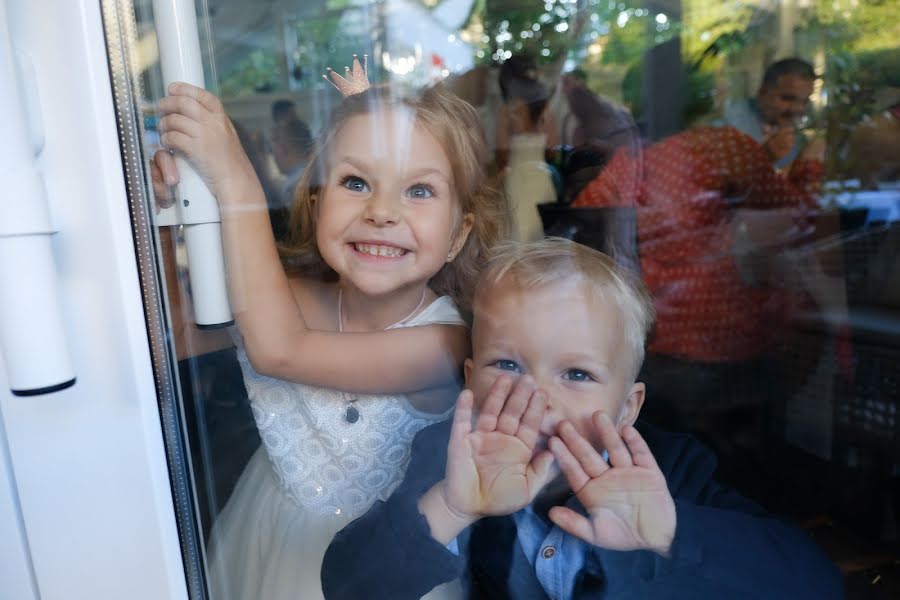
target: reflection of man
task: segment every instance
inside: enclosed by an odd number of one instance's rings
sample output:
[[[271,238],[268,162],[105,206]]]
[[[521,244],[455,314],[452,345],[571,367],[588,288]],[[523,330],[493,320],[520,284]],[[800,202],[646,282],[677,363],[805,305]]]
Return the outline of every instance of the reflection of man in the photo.
[[[281,206],[272,208],[290,207],[293,201],[294,191],[304,171],[312,145],[312,137],[309,127],[301,120],[294,118],[275,125],[272,136],[272,151],[274,159],[279,169],[285,178],[282,184],[280,198]]]
[[[725,108],[725,121],[762,144],[772,162],[776,168],[785,168],[796,159],[806,140],[797,129],[799,122],[806,113],[816,77],[813,67],[806,61],[794,57],[775,62],[767,69],[756,97]]]
[[[779,247],[807,228],[805,217],[816,206],[814,193],[821,176],[821,163],[801,154],[785,176],[775,171],[760,144],[733,128],[695,127],[651,145],[639,154],[623,148],[574,201],[576,207],[632,206],[636,208],[638,245],[642,274],[655,301],[657,324],[648,348],[643,379],[657,391],[646,415],[675,428],[703,431],[721,454],[731,450],[728,436],[739,432],[727,429],[720,419],[740,428],[743,435],[752,435],[764,413],[762,401],[773,397],[775,371],[769,356],[790,318],[807,305],[805,295],[771,285],[770,278],[758,276],[750,283],[738,259],[748,239],[757,240],[756,227],[744,226],[738,215],[748,210],[761,217],[752,222],[768,228],[771,241],[759,240],[758,246],[766,246],[762,258],[774,257]]]

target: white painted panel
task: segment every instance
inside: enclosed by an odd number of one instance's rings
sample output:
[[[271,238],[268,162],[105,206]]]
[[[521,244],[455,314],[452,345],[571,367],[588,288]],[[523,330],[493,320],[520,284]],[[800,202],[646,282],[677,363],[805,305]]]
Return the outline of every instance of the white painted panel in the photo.
[[[142,308],[99,4],[89,0],[43,0],[39,2],[9,2],[12,35],[18,48],[26,48],[34,65],[46,136],[46,147],[40,159],[57,230],[53,248],[60,274],[60,287],[68,339],[72,345],[77,382],[74,387],[49,396],[25,398],[10,396],[4,372],[0,372],[0,413],[5,424],[10,457],[30,556],[41,600],[92,600],[112,598],[159,600],[187,598]],[[5,579],[0,580],[0,598],[20,598]],[[8,540],[0,538],[0,547],[6,553]]]
[[[0,597],[21,600],[38,600],[24,528],[21,517],[21,513],[6,442],[2,419],[0,419]]]

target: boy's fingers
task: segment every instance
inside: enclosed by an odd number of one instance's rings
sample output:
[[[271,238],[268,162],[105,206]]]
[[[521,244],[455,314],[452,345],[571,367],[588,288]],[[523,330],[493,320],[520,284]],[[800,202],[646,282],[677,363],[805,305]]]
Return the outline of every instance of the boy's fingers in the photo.
[[[547,484],[554,474],[552,467],[554,462],[554,457],[551,451],[545,450],[533,457],[528,469],[529,488],[532,490],[532,494],[535,495]]]
[[[545,393],[537,389],[532,395],[524,414],[520,420],[516,435],[528,448],[533,448],[537,441],[539,435],[539,431],[547,409],[547,398]]]
[[[622,436],[630,452],[634,464],[641,467],[658,469],[659,468],[652,452],[646,442],[634,426],[626,426],[622,432]]]
[[[572,490],[577,491],[582,489],[591,479],[584,470],[581,464],[561,439],[557,437],[554,437],[549,440],[549,447]]]
[[[509,376],[503,375],[495,380],[488,393],[481,405],[476,426],[478,430],[487,432],[495,430],[497,425],[497,419],[505,403],[511,387],[512,382]]]
[[[456,404],[450,436],[450,447],[457,447],[471,431],[472,424],[471,423],[473,407],[473,395],[471,390],[466,389],[461,392],[459,396]]]
[[[604,447],[607,451],[609,458],[609,464],[615,467],[627,467],[633,465],[632,456],[617,430],[615,425],[607,414],[601,411],[597,411],[592,418],[593,423],[599,434]]]
[[[193,98],[209,110],[217,112],[222,110],[222,105],[218,98],[210,92],[202,88],[182,82],[175,82],[169,85],[169,93],[175,95],[183,95]]]
[[[584,516],[566,507],[556,506],[549,511],[549,517],[553,523],[568,533],[585,541],[591,542],[593,539],[593,529],[589,520]]]
[[[579,433],[571,422],[563,421],[558,427],[558,435],[565,443],[568,449],[577,459],[587,475],[591,478],[598,477],[608,470],[609,466],[596,449]]]
[[[518,378],[515,383],[512,390],[507,399],[498,420],[497,430],[508,435],[516,435],[517,430],[519,429],[520,421],[535,391],[534,386],[534,380],[529,376],[525,375]]]

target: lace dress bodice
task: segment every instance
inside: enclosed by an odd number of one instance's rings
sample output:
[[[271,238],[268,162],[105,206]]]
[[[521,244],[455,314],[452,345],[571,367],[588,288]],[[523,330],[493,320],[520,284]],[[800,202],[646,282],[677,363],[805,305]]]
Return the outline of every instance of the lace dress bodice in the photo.
[[[420,429],[446,418],[447,414],[428,414],[416,410],[403,395],[372,395],[354,394],[266,377],[257,373],[250,364],[239,337],[235,334],[238,344],[238,357],[257,427],[274,470],[286,492],[298,505],[318,514],[339,516],[343,521],[361,515],[377,500],[387,498],[400,483],[409,461],[412,439]],[[438,323],[463,324],[462,320],[450,297],[441,297],[400,327]],[[345,417],[351,400],[360,417],[352,423]]]

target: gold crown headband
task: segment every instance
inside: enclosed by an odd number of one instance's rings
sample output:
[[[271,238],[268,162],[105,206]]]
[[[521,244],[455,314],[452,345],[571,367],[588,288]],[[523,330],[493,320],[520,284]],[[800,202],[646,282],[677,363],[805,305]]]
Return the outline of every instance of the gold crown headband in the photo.
[[[354,54],[352,72],[350,67],[345,67],[345,75],[343,76],[327,67],[327,75],[323,74],[323,78],[328,81],[345,97],[365,92],[370,86],[367,74],[367,54],[363,58],[363,64],[361,65],[356,54]]]

